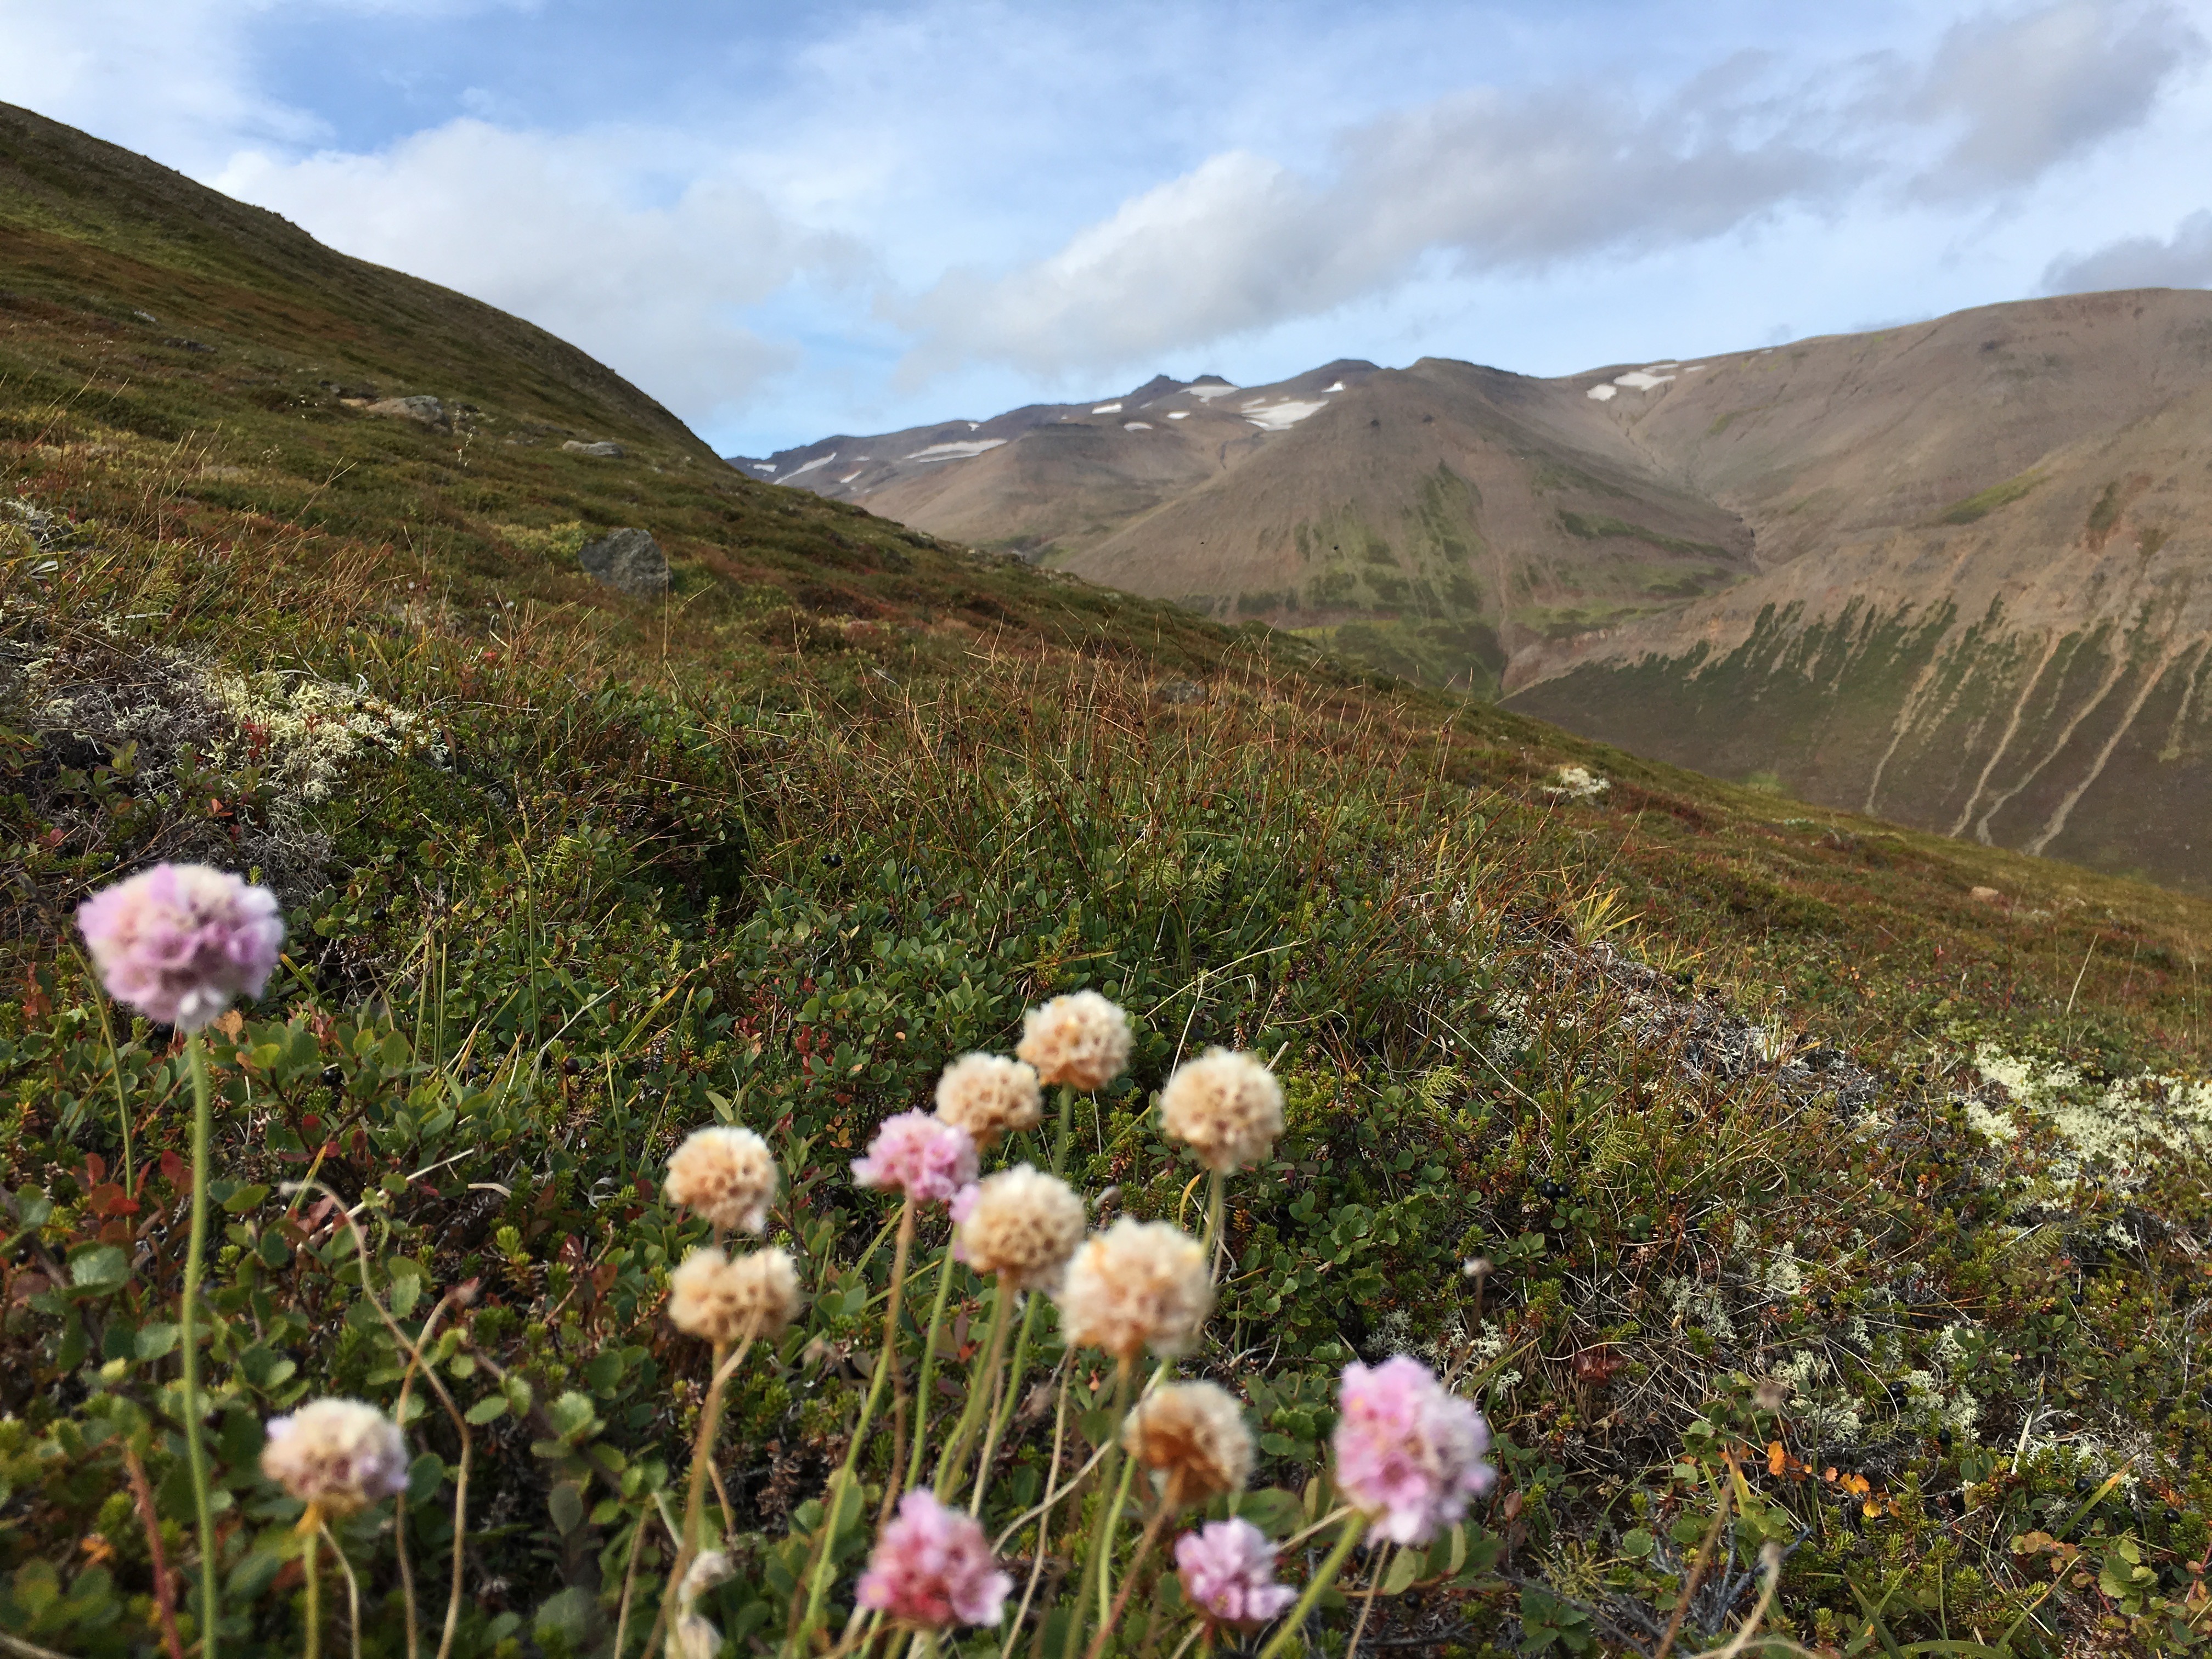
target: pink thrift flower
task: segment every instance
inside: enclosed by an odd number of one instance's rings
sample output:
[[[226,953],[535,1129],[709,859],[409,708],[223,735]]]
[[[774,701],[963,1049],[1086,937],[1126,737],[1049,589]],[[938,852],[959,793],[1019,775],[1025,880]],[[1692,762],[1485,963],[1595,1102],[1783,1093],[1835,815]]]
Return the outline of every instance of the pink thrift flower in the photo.
[[[1481,1460],[1490,1443],[1486,1425],[1474,1406],[1448,1393],[1425,1365],[1401,1354],[1373,1369],[1356,1362],[1346,1366],[1339,1392],[1340,1416],[1334,1437],[1337,1484],[1347,1499],[1371,1519],[1370,1535],[1404,1544],[1425,1543],[1439,1528],[1461,1520],[1471,1497],[1489,1490],[1496,1472]]]
[[[1296,1601],[1297,1590],[1275,1581],[1276,1548],[1257,1528],[1239,1517],[1207,1523],[1201,1530],[1183,1534],[1177,1541],[1174,1554],[1185,1596],[1208,1617],[1222,1624],[1257,1626],[1278,1616]]]
[[[984,1531],[977,1520],[943,1505],[926,1486],[906,1494],[894,1519],[883,1528],[858,1585],[858,1605],[883,1611],[896,1621],[939,1631],[956,1623],[975,1626],[996,1625],[1012,1583],[1009,1576],[996,1570]]]
[[[275,896],[265,888],[248,885],[235,875],[204,866],[161,864],[100,891],[79,907],[78,923],[109,994],[158,1022],[192,1033],[211,1023],[237,995],[260,996],[276,963],[285,931]]]
[[[916,1109],[889,1118],[880,1127],[863,1158],[851,1163],[855,1181],[863,1187],[896,1188],[917,1202],[949,1201],[975,1179],[978,1167],[976,1148],[968,1132]]]

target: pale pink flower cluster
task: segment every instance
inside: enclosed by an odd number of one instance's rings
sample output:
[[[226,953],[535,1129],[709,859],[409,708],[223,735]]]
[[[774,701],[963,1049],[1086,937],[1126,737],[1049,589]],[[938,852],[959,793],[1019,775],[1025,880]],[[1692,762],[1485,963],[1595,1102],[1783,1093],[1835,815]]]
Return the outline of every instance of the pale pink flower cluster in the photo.
[[[1210,1619],[1224,1625],[1257,1626],[1279,1615],[1297,1601],[1297,1590],[1274,1579],[1276,1550],[1262,1533],[1247,1520],[1232,1518],[1212,1522],[1177,1540],[1175,1554],[1184,1595]]]
[[[741,1127],[714,1126],[693,1132],[670,1158],[665,1190],[671,1201],[703,1217],[716,1228],[756,1233],[762,1232],[778,1189],[779,1176],[774,1155],[761,1135]]]
[[[923,1486],[903,1497],[896,1516],[882,1529],[858,1586],[858,1606],[877,1610],[907,1626],[939,1632],[954,1624],[988,1626],[997,1624],[1012,1580],[996,1568],[985,1533],[977,1520],[941,1504],[931,1490]]]
[[[1190,1349],[1212,1308],[1214,1295],[1199,1242],[1165,1222],[1139,1222],[1126,1216],[1084,1243],[1070,1261],[1059,1299],[1064,1337],[1072,1346],[1096,1346],[1127,1361],[1147,1346],[1162,1358],[1173,1358]]]
[[[1348,1502],[1371,1518],[1370,1536],[1403,1544],[1420,1544],[1464,1516],[1470,1498],[1489,1490],[1496,1472],[1481,1459],[1490,1445],[1486,1425],[1474,1404],[1450,1395],[1425,1365],[1401,1354],[1373,1369],[1356,1361],[1346,1367],[1340,1388],[1340,1418],[1333,1439],[1337,1485]]]
[[[1162,1131],[1170,1139],[1188,1144],[1206,1168],[1225,1174],[1264,1162],[1285,1127],[1283,1091],[1269,1068],[1254,1055],[1214,1048],[1176,1069],[1160,1095]]]
[[[967,1130],[914,1109],[887,1119],[869,1145],[866,1156],[850,1164],[856,1183],[863,1187],[896,1189],[915,1202],[947,1202],[975,1179],[978,1168],[976,1144]]]
[[[217,1018],[236,996],[259,997],[277,962],[285,932],[275,896],[266,888],[248,885],[238,876],[205,866],[161,864],[103,890],[78,908],[78,923],[108,994],[155,1021],[191,1033]]]
[[[346,1516],[404,1490],[408,1481],[408,1451],[400,1430],[384,1413],[363,1402],[341,1398],[321,1398],[268,1422],[259,1464],[264,1475],[283,1486],[291,1496],[332,1517]]]
[[[1163,1386],[1138,1402],[1125,1416],[1121,1434],[1122,1445],[1139,1465],[1152,1472],[1166,1500],[1180,1504],[1203,1503],[1214,1495],[1243,1490],[1254,1462],[1254,1444],[1237,1399],[1215,1383],[1197,1381]]]
[[[730,1259],[718,1248],[708,1247],[692,1249],[672,1274],[668,1314],[679,1330],[722,1346],[752,1337],[770,1340],[781,1335],[797,1316],[801,1300],[796,1269],[790,1255],[781,1249],[769,1249]]]
[[[1033,1127],[1040,1121],[1042,1102],[1040,1079],[1035,1068],[1024,1061],[991,1054],[973,1053],[961,1056],[945,1067],[935,1089],[936,1117],[944,1122],[966,1130],[981,1149],[988,1149],[1004,1135]]]
[[[1095,1091],[1121,1075],[1127,1065],[1133,1037],[1123,1010],[1096,991],[1082,991],[1053,999],[1024,1014],[1024,1033],[1015,1052],[1030,1065],[1045,1085],[1063,1085],[1082,1092]]]
[[[1086,1218],[1082,1199],[1063,1181],[1025,1164],[994,1174],[956,1196],[950,1209],[957,1230],[953,1243],[954,1259],[965,1261],[986,1279],[1011,1274],[1018,1288],[1051,1290],[1058,1285],[1068,1259],[1082,1241]]]

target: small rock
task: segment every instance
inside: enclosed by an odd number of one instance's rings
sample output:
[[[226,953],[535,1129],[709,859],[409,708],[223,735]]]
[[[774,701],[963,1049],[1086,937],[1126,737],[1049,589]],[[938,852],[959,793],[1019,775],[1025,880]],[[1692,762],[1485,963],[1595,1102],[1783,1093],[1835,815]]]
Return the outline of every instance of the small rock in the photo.
[[[169,337],[162,343],[167,346],[193,353],[211,354],[216,350],[216,347],[191,338],[180,337]]]
[[[42,552],[52,549],[61,538],[61,528],[52,515],[20,500],[0,501],[0,514],[22,527],[37,550]]]
[[[411,395],[386,398],[367,404],[365,407],[368,413],[411,419],[425,425],[438,425],[446,419],[446,411],[441,399],[430,395]]]
[[[1989,903],[1997,903],[2002,896],[1999,890],[1990,886],[1976,885],[1970,890],[1970,898],[1978,902]]]
[[[586,544],[580,551],[579,562],[583,570],[601,583],[625,593],[643,596],[665,592],[671,583],[670,569],[664,554],[648,532],[638,527],[623,527]]]
[[[1175,678],[1161,682],[1156,688],[1155,694],[1160,701],[1172,704],[1186,704],[1204,701],[1206,695],[1204,686],[1187,679]]]
[[[158,323],[158,319],[154,315],[142,309],[134,308],[131,313],[134,318],[144,323],[150,325]]]
[[[589,442],[570,440],[561,444],[562,452],[595,458],[613,459],[624,457],[626,451],[617,443],[605,441]]]

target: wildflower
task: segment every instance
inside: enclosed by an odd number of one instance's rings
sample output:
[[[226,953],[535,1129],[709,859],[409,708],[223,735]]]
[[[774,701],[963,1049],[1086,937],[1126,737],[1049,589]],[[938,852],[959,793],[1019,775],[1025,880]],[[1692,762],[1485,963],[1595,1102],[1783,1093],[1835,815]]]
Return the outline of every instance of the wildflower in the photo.
[[[781,1249],[770,1249],[730,1259],[718,1248],[693,1249],[671,1275],[670,1317],[680,1330],[724,1346],[751,1335],[771,1339],[781,1334],[798,1313],[799,1297],[796,1270],[790,1256]]]
[[[1082,1199],[1064,1182],[1024,1164],[992,1176],[955,1197],[951,1214],[958,1228],[955,1255],[986,1278],[1011,1273],[1018,1287],[1030,1291],[1055,1286],[1067,1261],[1081,1242],[1085,1223]]]
[[[1486,1425],[1474,1405],[1449,1394],[1425,1366],[1402,1354],[1373,1369],[1356,1362],[1346,1366],[1340,1383],[1339,1422],[1334,1437],[1337,1483],[1346,1498],[1371,1519],[1370,1534],[1401,1544],[1425,1543],[1438,1528],[1461,1520],[1470,1498],[1489,1489],[1496,1472],[1481,1459],[1489,1444]]]
[[[292,1496],[330,1516],[344,1516],[404,1490],[408,1481],[408,1451],[400,1430],[384,1413],[363,1402],[341,1398],[321,1398],[268,1422],[259,1464],[264,1475],[281,1485]]]
[[[1257,1626],[1278,1616],[1297,1601],[1297,1590],[1274,1581],[1275,1548],[1255,1525],[1238,1517],[1209,1523],[1199,1531],[1185,1534],[1176,1541],[1175,1557],[1185,1597],[1210,1619],[1226,1625]]]
[[[945,1069],[935,1089],[936,1116],[942,1121],[964,1128],[986,1150],[1003,1135],[1035,1127],[1042,1115],[1042,1090],[1037,1071],[1024,1061],[988,1054],[973,1053],[959,1057]]]
[[[758,1233],[765,1227],[768,1212],[776,1194],[779,1177],[775,1158],[764,1140],[750,1129],[716,1125],[694,1132],[670,1157],[665,1190],[671,1201],[700,1214],[717,1228]]]
[[[1160,1108],[1163,1130],[1169,1138],[1189,1144],[1204,1166],[1224,1174],[1264,1162],[1285,1126],[1282,1090],[1269,1069],[1254,1055],[1215,1048],[1176,1070],[1161,1095]]]
[[[915,1110],[888,1118],[870,1144],[865,1157],[850,1164],[856,1182],[864,1187],[896,1188],[915,1202],[947,1202],[976,1177],[977,1147],[966,1129]]]
[[[980,1522],[941,1504],[928,1487],[909,1492],[901,1501],[896,1516],[883,1528],[857,1589],[858,1605],[879,1611],[908,1626],[940,1631],[956,1623],[976,1626],[996,1625],[1012,1580],[997,1569]]]
[[[238,876],[203,865],[160,864],[100,891],[78,908],[78,923],[108,993],[154,1020],[192,1033],[210,1024],[240,994],[259,997],[276,963],[285,931],[275,896],[266,888],[248,885]]]
[[[1015,1053],[1034,1067],[1043,1084],[1065,1085],[1081,1091],[1095,1091],[1120,1075],[1127,1068],[1133,1037],[1125,1012],[1097,992],[1083,991],[1054,999],[1025,1014],[1024,1035]]]
[[[722,1646],[722,1636],[718,1627],[695,1608],[702,1593],[730,1577],[733,1569],[726,1553],[713,1549],[696,1555],[685,1572],[678,1588],[674,1649],[681,1659],[717,1659]]]
[[[1214,1383],[1194,1382],[1164,1386],[1142,1401],[1126,1415],[1121,1430],[1122,1445],[1140,1465],[1153,1472],[1170,1503],[1199,1504],[1216,1494],[1241,1491],[1248,1480],[1255,1455],[1252,1440],[1235,1398]]]
[[[1085,1243],[1070,1262],[1060,1302],[1066,1339],[1073,1346],[1097,1346],[1126,1362],[1147,1346],[1163,1358],[1176,1356],[1190,1348],[1212,1307],[1213,1294],[1200,1243],[1167,1223],[1141,1223],[1125,1217]]]

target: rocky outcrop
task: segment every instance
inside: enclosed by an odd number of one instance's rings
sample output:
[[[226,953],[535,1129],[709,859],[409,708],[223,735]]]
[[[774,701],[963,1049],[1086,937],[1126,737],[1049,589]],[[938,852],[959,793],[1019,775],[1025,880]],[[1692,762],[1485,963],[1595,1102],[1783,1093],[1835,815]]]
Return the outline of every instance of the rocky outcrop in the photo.
[[[563,441],[560,447],[563,453],[599,459],[620,459],[627,453],[620,444],[606,441],[586,442],[574,440]]]
[[[672,574],[665,555],[648,531],[635,527],[623,527],[588,543],[580,551],[579,562],[583,570],[604,585],[631,596],[655,596],[668,591]]]
[[[446,408],[440,398],[428,395],[409,395],[380,399],[366,404],[366,412],[413,420],[422,424],[433,426],[443,424],[447,418]]]

